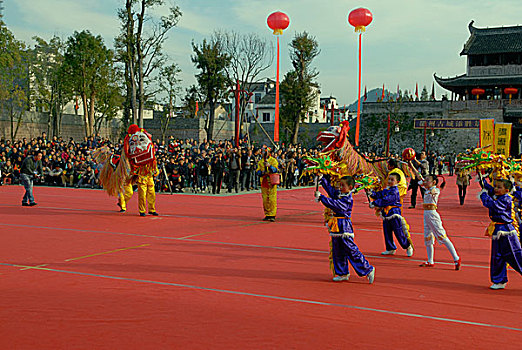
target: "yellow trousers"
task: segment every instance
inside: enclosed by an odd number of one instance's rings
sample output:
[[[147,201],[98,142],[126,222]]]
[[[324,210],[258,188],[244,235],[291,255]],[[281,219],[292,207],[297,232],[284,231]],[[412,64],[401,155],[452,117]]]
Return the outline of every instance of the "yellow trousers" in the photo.
[[[263,207],[265,215],[266,216],[271,216],[275,217],[276,216],[277,208],[277,185],[273,185],[269,187],[261,187],[262,196],[263,202]]]
[[[131,198],[133,194],[132,183],[129,182],[128,184],[124,185],[123,192],[121,192],[119,196],[119,200],[120,206],[122,210],[127,210],[127,204],[128,202]]]
[[[154,180],[153,176],[148,176],[146,177],[140,177],[137,182],[138,188],[138,207],[140,213],[146,213],[147,202],[148,204],[148,212],[156,212],[155,207],[155,198],[156,198],[154,186]]]

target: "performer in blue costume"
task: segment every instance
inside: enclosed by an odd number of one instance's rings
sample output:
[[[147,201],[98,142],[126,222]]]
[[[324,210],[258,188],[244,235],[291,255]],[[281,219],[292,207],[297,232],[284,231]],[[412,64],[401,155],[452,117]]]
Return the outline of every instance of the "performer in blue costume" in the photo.
[[[374,200],[369,204],[372,208],[377,207],[381,209],[381,216],[383,220],[383,228],[386,250],[380,254],[385,255],[394,255],[397,248],[393,240],[393,232],[402,248],[406,249],[408,258],[413,256],[414,250],[409,231],[409,227],[401,212],[401,204],[399,191],[397,185],[400,181],[400,175],[396,173],[391,173],[388,177],[388,187],[380,191],[368,193],[370,198]]]
[[[345,281],[349,280],[349,267],[348,262],[350,262],[353,268],[359,276],[366,276],[370,284],[374,282],[375,268],[371,266],[354,242],[354,234],[351,219],[353,200],[351,191],[354,187],[355,183],[354,179],[350,176],[345,176],[340,179],[340,191],[334,188],[326,177],[321,178],[321,184],[327,193],[329,197],[323,195],[318,191],[315,192],[316,201],[321,202],[324,206],[331,210],[326,210],[328,214],[325,218],[331,238],[331,262],[335,275],[332,281]]]
[[[493,283],[490,288],[495,290],[504,289],[508,281],[507,274],[507,263],[522,275],[522,251],[520,242],[518,229],[513,225],[513,211],[512,198],[509,193],[512,188],[512,182],[506,179],[497,179],[494,183],[494,187],[487,183],[485,179],[482,182],[483,190],[480,194],[480,198],[484,206],[489,209],[489,215],[491,222],[486,231],[486,235],[492,238],[490,269],[490,276]]]

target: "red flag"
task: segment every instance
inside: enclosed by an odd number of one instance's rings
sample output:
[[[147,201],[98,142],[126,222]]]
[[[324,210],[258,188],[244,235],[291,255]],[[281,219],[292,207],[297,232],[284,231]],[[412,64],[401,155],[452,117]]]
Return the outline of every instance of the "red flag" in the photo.
[[[363,101],[364,103],[367,99],[367,89],[365,85],[365,88]]]
[[[416,83],[415,95],[417,99],[419,98],[418,91],[418,84]]]
[[[323,110],[323,120],[327,121],[326,120],[326,105],[324,105]]]
[[[385,95],[384,82],[383,85],[381,98],[381,102],[384,101]]]
[[[198,101],[196,101],[195,115],[196,117],[199,109]]]
[[[79,108],[78,99],[79,98],[75,97],[75,111],[78,111]]]
[[[435,93],[434,86],[434,82],[432,82],[432,86],[431,99],[435,100]]]
[[[397,86],[397,94],[396,99],[399,100],[400,95],[399,84]]]

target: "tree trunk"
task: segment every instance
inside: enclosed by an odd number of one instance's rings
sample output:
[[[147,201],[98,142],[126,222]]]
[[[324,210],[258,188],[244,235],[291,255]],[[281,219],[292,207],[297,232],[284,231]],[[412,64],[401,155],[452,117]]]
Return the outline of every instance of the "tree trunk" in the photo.
[[[296,118],[295,125],[292,140],[292,144],[296,145],[298,142],[298,136],[300,124],[300,116],[299,116]]]
[[[96,94],[94,93],[92,93],[90,97],[90,102],[89,121],[89,131],[90,135],[88,136],[94,136],[94,132],[95,114],[95,104]]]
[[[136,36],[136,50],[137,54],[138,74],[138,126],[143,129],[143,120],[144,98],[144,94],[143,69],[143,65],[142,38],[142,33],[145,14],[146,4],[146,0],[141,0],[141,12],[138,18],[138,28]]]
[[[127,24],[127,36],[126,40],[127,50],[127,64],[128,74],[127,76],[130,87],[128,93],[130,93],[130,104],[131,112],[134,124],[137,124],[136,101],[136,92],[135,69],[135,60],[133,40],[134,36],[134,20],[132,10],[132,0],[126,0],[126,10],[128,23]]]
[[[86,136],[88,137],[90,136],[89,131],[89,123],[88,114],[87,97],[85,93],[82,93],[81,95],[83,106],[84,115],[83,116],[85,128]]]
[[[209,105],[209,112],[208,125],[207,136],[207,140],[211,140],[213,138],[215,111],[215,107],[216,103],[214,102],[210,102]]]

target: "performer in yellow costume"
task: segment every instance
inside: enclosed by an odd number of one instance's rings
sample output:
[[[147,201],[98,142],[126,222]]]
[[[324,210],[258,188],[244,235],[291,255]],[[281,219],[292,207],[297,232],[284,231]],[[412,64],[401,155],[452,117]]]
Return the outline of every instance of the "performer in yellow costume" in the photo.
[[[269,221],[274,222],[275,220],[277,209],[277,185],[280,181],[275,181],[274,175],[270,176],[272,174],[278,175],[278,162],[271,154],[271,148],[266,148],[263,152],[263,158],[259,161],[256,173],[261,179],[261,188],[263,203],[263,207],[265,216],[264,221]]]
[[[120,212],[124,213],[127,209],[127,204],[128,202],[131,198],[133,194],[132,182],[130,180],[129,182],[124,184],[122,192],[119,194],[118,199],[118,205],[121,209]]]
[[[399,193],[401,201],[401,205],[403,203],[403,199],[406,194],[408,189],[408,185],[406,180],[406,176],[402,170],[398,167],[398,161],[395,159],[389,159],[388,162],[388,171],[389,169],[388,175],[395,173],[399,174],[400,178],[400,180],[397,186]]]
[[[135,178],[138,186],[138,208],[141,216],[146,216],[147,205],[148,203],[148,213],[155,216],[159,216],[155,209],[155,199],[154,178],[159,173],[155,156],[155,151],[151,136],[145,130],[133,124],[129,127],[128,132],[124,140],[124,150],[131,167],[131,176]]]
[[[121,157],[112,153],[107,147],[103,147],[94,153],[95,160],[104,164],[100,173],[100,182],[108,193],[112,196],[120,196],[118,203],[122,212],[126,211],[126,205],[132,196],[132,186],[135,182],[138,186],[138,205],[140,216],[146,216],[147,210],[150,215],[158,216],[155,207],[155,200],[154,177],[159,173],[155,156],[155,150],[152,140],[151,135],[144,129],[134,124],[129,127],[125,137]]]

